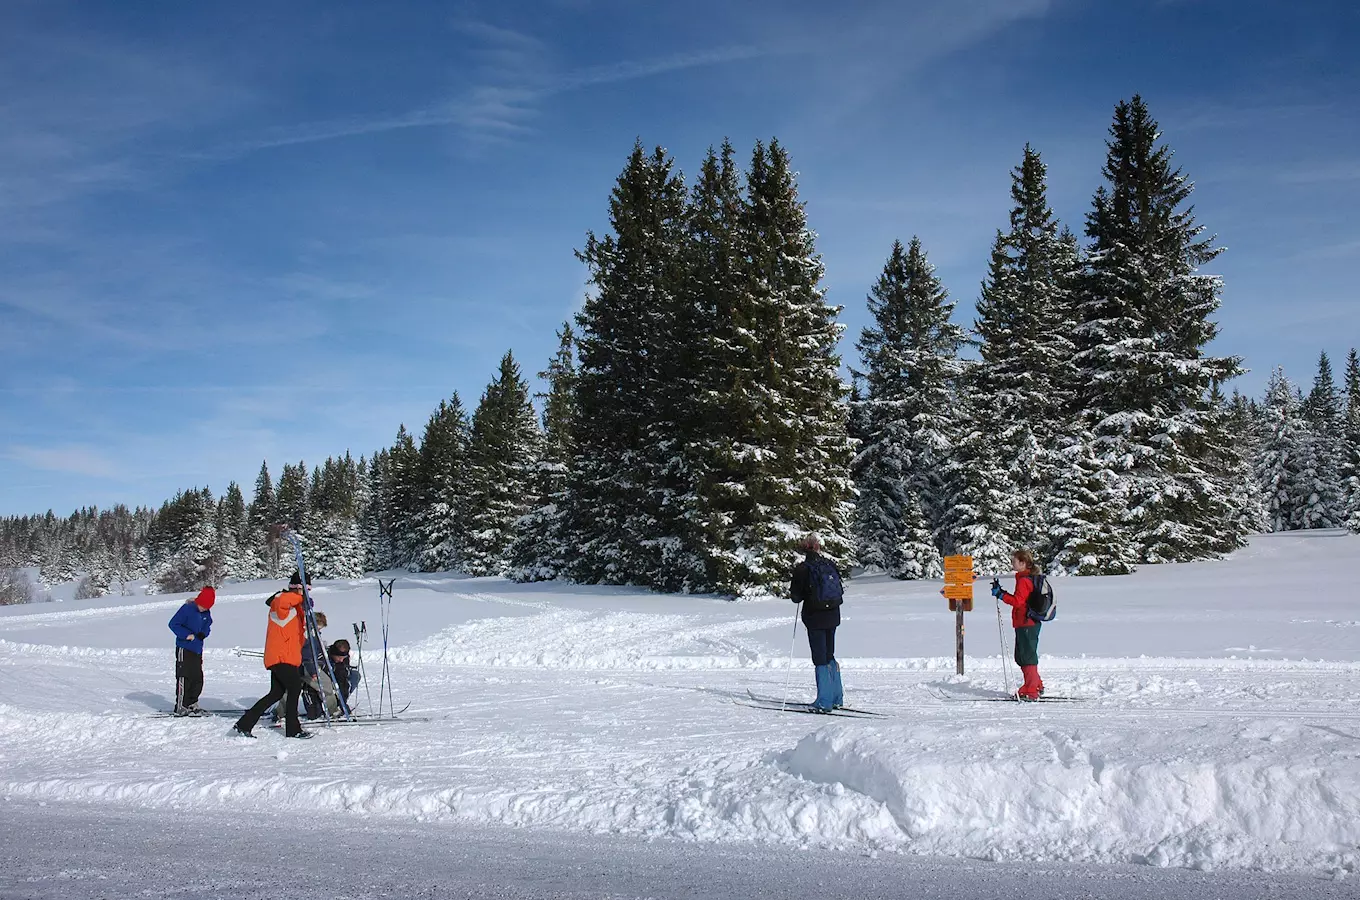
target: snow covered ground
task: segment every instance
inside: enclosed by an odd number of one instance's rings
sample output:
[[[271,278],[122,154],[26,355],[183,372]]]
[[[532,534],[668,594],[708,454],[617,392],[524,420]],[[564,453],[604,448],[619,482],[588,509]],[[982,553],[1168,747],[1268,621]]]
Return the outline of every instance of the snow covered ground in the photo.
[[[165,624],[183,597],[117,597],[0,609],[0,803],[36,822],[45,806],[175,817],[283,814],[372,827],[515,826],[615,836],[853,852],[1091,865],[1290,870],[1296,877],[1343,879],[1360,867],[1360,595],[1354,580],[1360,539],[1334,531],[1265,536],[1226,562],[1147,568],[1128,578],[1057,580],[1059,619],[1044,629],[1041,646],[1048,689],[1082,701],[1033,705],[948,699],[989,696],[1005,688],[991,597],[968,617],[968,676],[953,675],[953,621],[935,583],[851,581],[838,643],[849,704],[890,713],[887,720],[811,717],[740,706],[745,694],[782,695],[794,607],[786,601],[746,602],[434,575],[397,575],[392,627],[395,698],[423,720],[388,726],[337,728],[309,742],[290,742],[261,727],[256,742],[227,739],[228,721],[150,718],[173,697],[171,636]],[[278,586],[259,582],[220,590],[206,659],[205,706],[247,706],[268,688],[260,660],[234,656],[231,647],[259,648],[265,627],[261,599]],[[318,584],[315,599],[332,621],[327,637],[351,636],[350,622],[365,620],[374,639],[379,619],[376,583],[363,580]],[[800,700],[811,694],[811,668],[800,628],[793,685]],[[370,646],[364,663],[375,676],[377,652]]]

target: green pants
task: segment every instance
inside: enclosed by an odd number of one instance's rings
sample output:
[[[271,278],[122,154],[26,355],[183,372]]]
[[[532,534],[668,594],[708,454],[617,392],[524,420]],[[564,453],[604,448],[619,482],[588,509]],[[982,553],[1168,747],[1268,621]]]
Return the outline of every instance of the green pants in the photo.
[[[1039,662],[1038,647],[1041,626],[1039,622],[1027,627],[1015,628],[1014,660],[1018,666],[1037,666]]]

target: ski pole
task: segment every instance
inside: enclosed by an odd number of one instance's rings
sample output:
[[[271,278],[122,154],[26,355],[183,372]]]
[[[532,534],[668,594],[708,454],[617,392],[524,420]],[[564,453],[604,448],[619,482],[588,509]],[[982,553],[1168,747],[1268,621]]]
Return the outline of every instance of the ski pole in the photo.
[[[353,624],[358,655],[358,665],[362,681],[364,685],[368,704],[368,711],[371,716],[373,712],[371,692],[363,662],[362,651],[364,639],[366,638],[366,622]]]
[[[801,606],[801,600],[795,606],[795,612],[793,620],[793,627],[789,657],[789,663],[787,668],[786,681],[781,702],[781,710],[786,708],[788,695],[791,683],[793,664],[793,658],[796,645],[796,636],[800,610]]]
[[[1006,660],[1006,647],[1003,622],[1000,599],[995,597],[997,615],[999,639],[1001,651],[1001,666],[1003,673],[1003,682],[1005,686],[1006,694],[1010,693],[1009,671]],[[993,584],[999,586],[999,578],[993,578]]]

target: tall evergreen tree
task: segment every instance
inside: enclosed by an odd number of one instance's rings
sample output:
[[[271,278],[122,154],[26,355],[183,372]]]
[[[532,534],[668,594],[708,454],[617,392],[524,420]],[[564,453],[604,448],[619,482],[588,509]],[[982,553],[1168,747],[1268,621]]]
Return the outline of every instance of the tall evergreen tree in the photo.
[[[1172,154],[1139,96],[1116,107],[1104,172],[1107,183],[1097,191],[1087,222],[1087,269],[1077,296],[1078,338],[1082,418],[1092,435],[1095,457],[1103,466],[1111,500],[1123,506],[1119,521],[1140,561],[1155,562],[1205,558],[1242,544],[1242,537],[1224,491],[1217,455],[1207,444],[1213,414],[1207,399],[1212,382],[1224,383],[1239,372],[1239,360],[1206,356],[1204,349],[1219,330],[1211,317],[1220,304],[1221,279],[1198,271],[1220,253],[1185,205],[1194,187],[1172,163]]]
[[[570,324],[566,322],[558,332],[559,346],[546,369],[537,375],[548,384],[547,393],[538,395],[543,402],[542,424],[544,437],[542,453],[533,480],[534,507],[518,522],[507,554],[510,562],[510,577],[520,581],[553,580],[567,570],[571,556],[566,539],[564,513],[567,501],[568,467],[573,455],[572,430],[576,413],[575,386],[576,376],[575,337]]]
[[[398,565],[392,518],[393,514],[393,499],[392,482],[389,470],[390,451],[385,448],[375,453],[367,468],[367,500],[361,513],[360,530],[364,548],[365,569],[369,571],[385,571]]]
[[[529,390],[511,353],[506,353],[501,362],[498,378],[488,386],[473,417],[468,456],[467,531],[464,569],[471,575],[503,575],[511,565],[507,553],[517,522],[532,509],[533,488],[542,446],[542,436],[529,396]]]
[[[914,236],[906,249],[896,240],[880,277],[871,290],[868,304],[875,323],[863,330],[857,345],[865,363],[866,399],[869,438],[854,460],[859,494],[854,522],[860,562],[902,578],[936,577],[940,572],[940,549],[931,537],[949,508],[941,474],[953,426],[951,384],[961,371],[956,352],[964,339],[963,330],[950,322],[954,306]]]
[[[223,577],[239,580],[249,580],[255,577],[256,563],[255,555],[249,541],[250,533],[244,499],[240,486],[233,480],[219,501],[216,516],[217,552],[222,561]]]
[[[359,489],[357,464],[348,452],[341,458],[328,458],[322,467],[314,468],[308,515],[305,529],[308,539],[308,569],[318,577],[333,578],[351,578],[360,576],[363,571],[363,556],[359,528],[357,498]]]
[[[1292,524],[1296,528],[1334,528],[1345,524],[1345,494],[1341,479],[1342,427],[1344,415],[1341,397],[1336,388],[1329,359],[1324,351],[1319,358],[1318,370],[1308,397],[1301,409],[1306,427],[1302,435],[1300,458],[1305,495],[1295,512]]]
[[[664,379],[676,374],[677,352],[663,344],[676,339],[675,322],[681,284],[686,207],[684,185],[662,147],[647,155],[639,143],[635,147],[610,197],[610,233],[601,239],[591,232],[579,257],[587,265],[593,290],[578,318],[577,416],[573,427],[566,528],[575,553],[571,576],[585,582],[648,583],[661,572],[661,551],[673,537],[680,518],[657,482],[676,436],[658,433],[675,418],[675,391]]]
[[[688,366],[692,376],[687,385],[686,450],[693,488],[685,519],[685,535],[693,545],[692,552],[706,589],[736,594],[745,582],[747,557],[739,534],[752,527],[758,512],[747,489],[748,479],[761,465],[753,426],[759,419],[762,406],[761,338],[755,327],[755,305],[749,281],[748,209],[733,146],[725,140],[717,153],[711,147],[702,163],[689,201],[685,291],[690,339]]]
[[[428,421],[421,444],[419,465],[420,495],[417,529],[420,552],[420,568],[424,571],[450,571],[464,568],[465,522],[469,513],[465,503],[469,475],[467,461],[471,427],[457,392],[447,401],[442,401]]]
[[[255,565],[255,577],[275,578],[281,574],[281,549],[278,544],[278,537],[273,532],[273,526],[278,523],[275,493],[267,462],[263,461],[256,480],[253,497],[247,515],[248,521],[249,545],[253,552]]]
[[[1353,347],[1349,352],[1345,377],[1346,412],[1342,428],[1341,455],[1339,474],[1345,493],[1346,525],[1352,531],[1360,534],[1360,361]]]
[[[1056,451],[1071,440],[1067,420],[1074,393],[1074,327],[1071,321],[1071,289],[1077,257],[1070,232],[1061,231],[1046,198],[1046,168],[1038,152],[1026,144],[1021,164],[1012,171],[1010,228],[996,237],[987,279],[983,283],[974,329],[979,341],[981,364],[968,370],[960,406],[970,412],[968,432],[958,442],[955,471],[961,484],[955,495],[955,543],[986,560],[987,570],[1004,567],[1014,547],[1031,547],[1048,557],[1053,551],[1047,544],[1053,525],[1048,514],[1063,466]]]
[[[418,528],[421,509],[422,487],[421,453],[402,423],[387,458],[387,493],[390,500],[388,523],[393,550],[392,566],[418,570],[420,566],[420,536]]]
[[[1305,427],[1300,415],[1298,402],[1294,389],[1281,368],[1276,368],[1269,381],[1262,410],[1262,431],[1261,448],[1256,467],[1257,480],[1265,508],[1267,528],[1274,532],[1289,530],[1296,519],[1296,511],[1301,504],[1304,481],[1301,463],[1301,430]]]
[[[830,557],[846,565],[854,561],[850,528],[854,487],[849,473],[853,452],[847,432],[846,386],[840,378],[837,344],[844,327],[836,322],[841,308],[827,304],[821,281],[824,269],[798,193],[788,154],[776,140],[767,147],[757,142],[746,179],[747,194],[742,231],[745,244],[747,299],[741,318],[749,322],[750,344],[742,348],[743,368],[754,370],[757,401],[745,451],[760,463],[746,481],[748,513],[731,524],[740,565],[734,572],[733,582],[760,592],[787,591],[787,571],[800,534],[819,534]]]
[[[308,499],[309,478],[305,463],[301,461],[295,465],[285,463],[280,476],[276,497],[276,514],[280,524],[287,526],[300,536],[305,538],[304,529],[308,514]]]

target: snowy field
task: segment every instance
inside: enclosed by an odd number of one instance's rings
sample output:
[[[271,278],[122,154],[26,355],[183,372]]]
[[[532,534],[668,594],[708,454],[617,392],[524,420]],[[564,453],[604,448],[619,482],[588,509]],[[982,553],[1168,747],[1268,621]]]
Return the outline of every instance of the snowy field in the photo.
[[[974,702],[1004,689],[996,616],[983,584],[968,622],[968,676],[953,675],[953,622],[935,582],[851,581],[837,642],[849,704],[890,714],[882,720],[813,717],[740,705],[747,692],[782,694],[794,608],[788,601],[744,602],[432,575],[397,575],[392,626],[394,693],[421,720],[386,726],[341,728],[295,743],[261,726],[258,741],[230,740],[226,719],[174,720],[150,716],[171,706],[173,641],[165,624],[184,597],[117,597],[0,609],[0,804],[35,828],[83,809],[93,822],[121,815],[179,820],[254,815],[315,816],[336,827],[415,829],[437,836],[459,827],[528,826],[537,834],[593,833],[592,841],[674,838],[693,848],[779,852],[806,847],[844,859],[954,857],[1018,864],[1183,868],[1204,871],[1263,869],[1346,891],[1360,860],[1360,538],[1333,531],[1258,537],[1248,549],[1223,562],[1147,568],[1128,578],[1056,580],[1059,618],[1043,630],[1043,672],[1050,693],[1082,698],[1076,703]],[[261,661],[231,653],[262,646],[269,583],[250,583],[220,590],[206,657],[205,707],[247,706],[268,688]],[[326,638],[352,637],[350,623],[366,619],[372,641],[379,620],[377,583],[371,580],[319,583],[313,594],[332,622]],[[800,626],[792,695],[810,700],[812,672]],[[32,854],[6,840],[10,863],[32,863]],[[364,666],[376,677],[377,648],[368,647]]]

